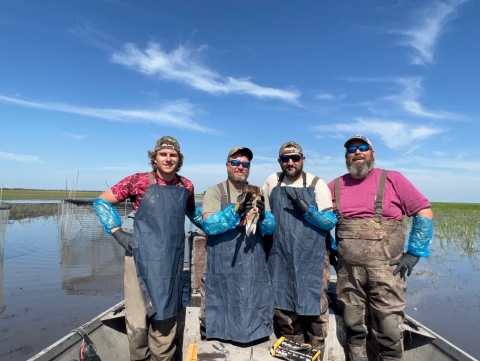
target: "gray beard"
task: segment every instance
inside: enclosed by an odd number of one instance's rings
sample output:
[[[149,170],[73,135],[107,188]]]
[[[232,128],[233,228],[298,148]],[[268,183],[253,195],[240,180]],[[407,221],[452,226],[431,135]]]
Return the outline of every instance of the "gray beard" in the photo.
[[[347,164],[347,168],[349,172],[352,176],[363,177],[365,177],[374,167],[374,160],[370,161],[369,160],[365,160],[365,161],[362,165],[358,165],[354,163],[353,164],[349,166]]]
[[[245,183],[247,182],[248,176],[249,174],[244,175],[246,176],[241,177],[234,175],[233,172],[227,172],[228,176],[228,179],[233,182],[237,182],[239,183],[243,182]]]

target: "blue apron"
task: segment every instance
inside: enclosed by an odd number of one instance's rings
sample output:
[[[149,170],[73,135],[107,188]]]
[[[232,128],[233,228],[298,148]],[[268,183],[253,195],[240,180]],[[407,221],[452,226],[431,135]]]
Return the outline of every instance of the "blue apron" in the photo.
[[[149,318],[153,316],[155,320],[163,320],[177,315],[182,308],[182,288],[185,235],[185,215],[189,192],[185,187],[152,184],[152,178],[150,175],[150,185],[137,210],[134,223],[134,236],[133,251],[140,287]]]
[[[272,324],[274,311],[272,290],[266,261],[262,238],[258,229],[256,233],[247,237],[245,233],[245,227],[241,226],[218,235],[209,236],[207,242],[207,263],[205,292],[206,334],[207,338],[215,338],[243,343],[254,341],[272,334]],[[222,202],[221,206],[222,211],[231,204]]]
[[[304,188],[280,187],[281,179],[271,193],[269,199],[271,208],[277,223],[273,236],[273,245],[268,260],[268,265],[274,291],[275,303],[275,308],[292,311],[299,315],[320,315],[320,301],[322,290],[322,282],[325,254],[325,240],[326,232],[315,227],[305,220],[302,213],[296,209],[286,195],[287,191],[294,196],[294,188],[308,204],[316,206],[314,188],[306,187],[305,174],[304,175]]]

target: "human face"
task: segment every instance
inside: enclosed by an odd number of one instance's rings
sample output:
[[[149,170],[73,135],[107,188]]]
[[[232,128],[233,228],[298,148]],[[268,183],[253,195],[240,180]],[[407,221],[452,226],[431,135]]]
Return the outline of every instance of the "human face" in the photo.
[[[157,165],[157,170],[161,175],[166,174],[164,175],[172,174],[176,172],[179,160],[179,156],[177,151],[173,149],[159,149],[156,154],[155,164]]]
[[[347,169],[354,178],[363,178],[373,169],[374,165],[374,151],[370,149],[366,151],[362,152],[358,147],[354,153],[350,153],[346,152],[345,156]],[[349,143],[349,146],[357,146],[365,143],[359,140],[356,140]]]
[[[279,157],[278,161],[280,165],[282,170],[286,174],[287,179],[292,180],[296,180],[301,174],[303,170],[303,166],[305,161],[305,157],[301,154],[297,153],[286,153],[288,154],[283,154]],[[285,156],[298,156],[299,160],[295,162],[291,157],[287,157],[289,158],[286,162],[281,159]]]
[[[228,179],[232,182],[246,183],[249,175],[250,168],[243,167],[242,162],[251,162],[247,157],[240,153],[235,153],[231,158],[230,156],[226,164],[227,168]],[[237,166],[235,166],[230,163],[231,160],[237,160],[241,163]]]

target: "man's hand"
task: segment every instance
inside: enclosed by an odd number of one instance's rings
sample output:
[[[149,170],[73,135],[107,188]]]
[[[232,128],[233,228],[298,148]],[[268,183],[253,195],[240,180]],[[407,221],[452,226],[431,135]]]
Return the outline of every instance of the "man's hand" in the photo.
[[[413,269],[419,260],[419,257],[413,255],[408,252],[405,252],[400,259],[394,261],[390,261],[390,266],[397,265],[398,265],[394,271],[393,270],[393,275],[396,275],[399,271],[401,276],[401,277],[405,279],[405,273],[408,271],[407,275],[410,276]]]
[[[259,198],[257,201],[257,207],[259,215],[259,219],[262,220],[265,218],[265,209],[264,196],[262,195],[260,200]]]
[[[284,187],[285,189],[285,192],[288,198],[292,203],[302,214],[306,213],[309,207],[309,205],[303,198],[299,196],[298,192],[294,187],[294,190],[295,196],[292,196],[286,189],[288,187]]]
[[[112,233],[112,235],[117,241],[127,252],[132,253],[133,241],[133,234],[131,233],[126,232],[120,228],[117,229],[117,230]]]

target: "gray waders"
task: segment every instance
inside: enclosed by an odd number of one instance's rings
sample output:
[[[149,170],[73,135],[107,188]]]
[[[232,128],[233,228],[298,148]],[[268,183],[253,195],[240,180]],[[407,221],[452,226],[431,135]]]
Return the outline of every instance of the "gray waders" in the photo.
[[[405,235],[402,221],[382,219],[383,208],[382,203],[387,173],[384,169],[379,182],[375,203],[375,217],[370,219],[344,219],[339,211],[340,203],[340,187],[338,178],[334,180],[335,203],[334,211],[338,220],[336,231],[338,246],[337,296],[344,309],[344,321],[347,331],[347,339],[351,361],[367,361],[367,339],[370,331],[374,342],[368,351],[378,355],[381,360],[403,360],[403,329],[406,283],[399,275],[393,277],[393,271],[396,266],[390,266],[388,261],[399,259],[403,252],[405,241]]]

